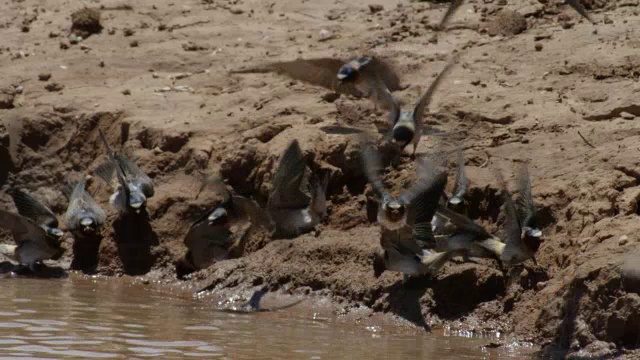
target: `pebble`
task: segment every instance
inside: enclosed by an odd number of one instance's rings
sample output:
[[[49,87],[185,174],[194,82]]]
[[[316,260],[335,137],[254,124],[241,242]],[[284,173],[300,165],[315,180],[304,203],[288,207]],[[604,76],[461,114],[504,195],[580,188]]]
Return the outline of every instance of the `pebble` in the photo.
[[[320,32],[319,37],[319,41],[325,41],[330,39],[334,36],[333,35],[330,31],[326,29],[322,29]]]
[[[540,43],[536,43],[535,46],[535,50],[537,51],[541,51],[543,49],[543,45]]]
[[[619,245],[622,246],[628,243],[628,236],[626,235],[622,235],[621,237],[620,235],[619,241]]]
[[[627,112],[621,112],[620,115],[620,117],[626,120],[631,120],[635,119],[635,115],[632,114]]]
[[[48,81],[51,77],[52,76],[51,73],[42,73],[38,75],[38,79],[41,81]]]

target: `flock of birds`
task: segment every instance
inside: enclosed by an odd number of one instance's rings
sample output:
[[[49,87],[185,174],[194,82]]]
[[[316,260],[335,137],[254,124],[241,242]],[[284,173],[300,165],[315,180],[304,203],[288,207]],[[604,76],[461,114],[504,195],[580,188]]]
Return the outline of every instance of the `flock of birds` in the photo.
[[[448,164],[450,151],[439,151],[416,158],[416,148],[422,134],[423,118],[434,92],[459,59],[459,55],[452,58],[411,110],[404,112],[391,92],[402,89],[399,77],[391,64],[377,56],[361,56],[347,61],[333,58],[301,59],[234,71],[238,73],[275,72],[343,94],[368,98],[387,111],[391,129],[385,139],[396,145],[394,149],[399,155],[407,145],[413,145],[411,159],[415,160],[417,180],[398,196],[392,196],[380,178],[383,168],[379,153],[370,136],[360,135],[361,156],[364,172],[378,199],[377,221],[381,229],[380,250],[374,255],[373,268],[376,278],[386,271],[402,272],[405,277],[435,273],[450,259],[457,256],[495,258],[511,266],[534,258],[542,238],[532,198],[530,176],[525,162],[517,173],[517,195],[514,200],[501,173],[495,171],[504,199],[504,237],[496,237],[465,215],[465,200],[468,184],[461,146],[456,149],[455,183],[451,195],[445,192],[448,179]],[[220,177],[214,176],[204,180],[202,190],[209,185],[224,198],[192,224],[183,241],[188,250],[183,262],[193,271],[206,268],[223,259],[242,241],[249,227],[265,229],[272,239],[294,238],[314,230],[327,216],[326,193],[329,176],[309,167],[297,140],[293,140],[280,157],[272,182],[272,189],[264,208],[254,200],[232,193]],[[36,273],[44,260],[58,260],[63,253],[61,241],[64,234],[56,216],[50,209],[23,190],[11,188],[8,192],[14,201],[18,214],[0,208],[0,227],[12,233],[16,245],[0,244],[0,253]],[[113,151],[103,133],[99,130],[108,158],[93,172],[111,187],[110,205],[122,216],[139,216],[146,211],[146,200],[154,195],[154,186],[149,176],[127,156]],[[105,212],[86,190],[86,182],[84,178],[67,183],[62,190],[70,201],[64,217],[66,227],[77,241],[99,233],[106,220]],[[444,25],[463,1],[454,0],[440,25]],[[584,17],[591,20],[578,1],[566,1]]]

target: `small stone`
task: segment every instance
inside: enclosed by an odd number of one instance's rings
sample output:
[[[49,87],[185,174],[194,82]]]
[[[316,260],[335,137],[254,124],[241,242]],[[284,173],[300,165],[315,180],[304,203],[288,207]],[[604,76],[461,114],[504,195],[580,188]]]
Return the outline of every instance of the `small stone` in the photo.
[[[59,33],[55,32],[51,31],[53,32],[50,32],[48,36],[50,37],[48,38],[55,38],[59,37]]]
[[[100,22],[101,15],[99,10],[86,7],[75,12],[71,16],[72,23],[71,30],[72,34],[86,38],[93,34],[99,34],[103,28]]]
[[[540,43],[536,43],[534,49],[535,47],[535,50],[539,52],[540,51],[543,49],[543,45]]]
[[[63,41],[61,41],[59,45],[60,49],[64,49],[63,50],[69,49],[70,45],[67,43]]]
[[[29,32],[30,31],[30,27],[28,25],[24,25],[21,27],[21,31],[25,33]]]
[[[334,36],[333,35],[330,31],[326,29],[322,29],[319,34],[319,41],[325,41],[330,39]]]
[[[628,236],[626,235],[622,235],[621,237],[620,235],[619,241],[619,245],[622,246],[628,243]]]
[[[131,91],[128,89],[126,89],[122,91],[122,94],[125,95],[131,95]]]
[[[123,34],[126,38],[127,37],[131,36],[135,34],[135,31],[133,29],[129,28],[125,28],[124,30],[123,28]]]
[[[38,79],[41,81],[48,81],[51,77],[52,76],[51,73],[42,73],[38,75]]]
[[[129,45],[131,46],[129,47],[137,47],[139,46],[139,42],[136,40],[132,40],[134,41],[131,41]]]
[[[156,79],[159,78],[159,74],[155,72],[152,73],[152,78]]]
[[[631,120],[635,119],[635,115],[631,114],[627,112],[621,112],[620,115],[620,117],[626,120]]]
[[[607,24],[613,24],[613,20],[607,15],[605,15],[604,18],[604,23]]]
[[[64,86],[58,83],[54,82],[52,83],[50,83],[45,86],[45,89],[50,92],[55,92],[63,90]]]
[[[244,10],[239,8],[232,8],[229,10],[231,14],[238,15],[245,13],[244,12]]]
[[[103,67],[101,68],[105,67],[105,62],[102,60],[100,60],[99,65],[99,67]]]
[[[160,147],[156,147],[152,150],[155,155],[159,155],[159,154],[163,153],[163,152]]]

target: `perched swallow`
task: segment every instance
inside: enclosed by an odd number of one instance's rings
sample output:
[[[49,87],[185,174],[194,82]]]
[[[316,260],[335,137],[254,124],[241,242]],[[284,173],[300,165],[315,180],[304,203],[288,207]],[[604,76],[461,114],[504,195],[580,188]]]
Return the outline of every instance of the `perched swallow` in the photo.
[[[231,73],[260,73],[273,72],[285,75],[291,78],[340,93],[357,97],[368,97],[373,96],[369,78],[374,75],[390,91],[401,90],[399,77],[391,64],[380,58],[373,56],[362,56],[351,60],[329,58],[301,59],[290,61],[272,63],[261,66],[232,71]]]
[[[114,191],[110,198],[110,204],[116,208],[120,213],[124,213],[131,209],[138,214],[146,205],[146,200],[154,195],[154,188],[151,179],[133,162],[123,155],[114,153],[110,148],[104,134],[99,130],[100,136],[107,150],[109,159],[95,170],[95,173],[102,178],[105,182],[113,187]]]
[[[49,259],[57,260],[64,253],[59,241],[64,232],[57,228],[57,221],[49,209],[18,189],[10,192],[19,211],[20,215],[0,209],[0,227],[11,231],[16,245],[10,245],[4,244],[0,245],[0,253],[20,263],[28,266],[30,270],[36,272],[36,264]]]
[[[105,212],[85,189],[86,182],[83,178],[75,183],[75,185],[70,184],[62,190],[70,201],[65,216],[65,221],[69,230],[75,235],[81,237],[95,235],[103,225],[106,219]]]
[[[369,182],[379,197],[381,202],[378,208],[377,221],[381,228],[381,242],[382,252],[374,254],[374,276],[378,277],[386,270],[394,271],[403,273],[405,277],[413,275],[434,274],[446,263],[450,254],[446,252],[436,252],[424,249],[424,244],[433,242],[430,223],[447,182],[446,172],[438,171],[437,166],[426,159],[422,159],[418,172],[418,181],[397,197],[392,197],[385,189],[380,177],[382,167],[378,156],[370,145],[363,144],[362,157],[364,164],[365,173]]]
[[[273,231],[273,222],[265,211],[261,209],[255,201],[239,196],[234,196],[224,186],[221,180],[216,177],[213,181],[216,189],[223,193],[223,201],[219,205],[210,210],[203,216],[192,224],[184,239],[184,243],[188,249],[186,257],[187,262],[193,269],[203,269],[209,267],[216,261],[226,259],[233,247],[237,245],[244,235],[249,226],[264,227],[269,230]]]
[[[409,144],[413,144],[413,150],[412,157],[415,158],[418,143],[422,134],[423,117],[428,106],[432,99],[433,94],[443,80],[450,72],[454,64],[456,64],[459,56],[455,56],[445,67],[436,78],[427,90],[419,99],[412,111],[402,111],[398,102],[388,89],[385,89],[383,83],[378,81],[373,83],[376,87],[375,94],[381,94],[382,107],[391,109],[388,115],[388,118],[392,125],[391,135],[393,142],[398,144],[402,150]]]
[[[280,158],[279,163],[273,178],[273,188],[267,202],[267,210],[275,224],[275,232],[274,236],[288,238],[295,237],[312,230],[326,217],[326,190],[328,182],[328,174],[311,176],[297,139],[293,140],[284,152]]]
[[[501,173],[498,171],[496,175],[502,191],[504,200],[505,224],[504,233],[505,241],[505,247],[500,257],[502,261],[510,265],[514,265],[522,262],[528,259],[532,259],[536,263],[534,255],[536,249],[531,247],[528,241],[523,241],[523,235],[527,236],[524,231],[524,226],[520,219],[516,206],[511,198],[511,194],[508,190],[507,185]],[[538,229],[537,232],[529,233],[535,235],[542,234]],[[525,180],[528,182],[528,175]],[[530,184],[528,192],[530,193]],[[525,198],[528,196],[523,194]],[[520,178],[521,182],[524,179]]]
[[[465,166],[465,162],[462,151],[462,148],[458,148],[457,152],[456,169],[454,188],[452,196],[448,199],[448,203],[455,206],[460,205],[464,200],[464,196],[467,192],[469,183],[466,175]]]

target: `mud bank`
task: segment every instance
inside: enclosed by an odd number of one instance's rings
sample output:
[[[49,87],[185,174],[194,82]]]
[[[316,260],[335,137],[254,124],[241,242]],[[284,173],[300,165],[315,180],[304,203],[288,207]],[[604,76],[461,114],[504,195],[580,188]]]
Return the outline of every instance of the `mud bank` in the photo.
[[[153,178],[157,194],[148,201],[148,226],[138,228],[123,240],[108,201],[108,190],[95,178],[88,187],[110,216],[100,239],[76,246],[67,238],[64,266],[107,275],[127,274],[176,283],[186,282],[192,289],[228,294],[259,286],[296,294],[320,294],[348,308],[364,306],[376,312],[393,313],[427,329],[442,326],[483,332],[498,330],[541,346],[541,354],[633,358],[640,343],[640,295],[633,271],[624,271],[634,260],[625,261],[638,247],[640,176],[637,83],[640,67],[636,30],[640,24],[637,2],[584,1],[598,24],[586,24],[568,7],[534,1],[505,5],[470,0],[460,9],[449,32],[434,33],[433,26],[443,14],[447,4],[378,0],[375,12],[366,4],[335,4],[330,1],[305,2],[189,1],[178,4],[143,0],[125,7],[121,2],[100,1],[102,31],[74,44],[68,37],[73,9],[56,1],[10,1],[0,19],[4,35],[0,41],[0,159],[0,188],[17,185],[34,193],[60,215],[67,205],[60,187],[70,172],[90,173],[105,157],[97,134],[100,127],[117,149],[125,151]],[[409,103],[428,85],[453,50],[465,48],[465,59],[436,94],[427,123],[436,130],[462,133],[470,186],[469,216],[496,232],[501,227],[500,202],[490,167],[502,168],[510,175],[516,161],[530,161],[535,202],[539,205],[545,239],[537,255],[538,264],[505,270],[489,259],[472,263],[452,262],[434,278],[416,279],[402,286],[400,275],[388,273],[375,280],[370,262],[380,236],[370,217],[371,202],[359,161],[352,125],[374,128],[385,120],[368,101],[327,96],[326,92],[273,74],[230,75],[226,71],[266,61],[322,56],[348,56],[362,50],[393,58],[409,86],[397,96]],[[196,198],[197,171],[219,171],[235,191],[264,203],[277,157],[291,139],[298,138],[306,155],[316,166],[330,171],[328,219],[317,234],[308,234],[294,240],[269,242],[258,233],[233,259],[223,261],[184,280],[176,280],[175,262],[186,253],[182,241],[190,223],[217,199],[209,193]],[[414,165],[404,158],[399,170],[387,176],[384,181],[398,190],[410,180]],[[504,10],[517,11],[512,34],[495,35],[495,22],[506,21]],[[433,136],[422,139],[417,152],[426,152],[434,143]],[[9,196],[0,192],[0,206],[13,208]],[[332,31],[332,39],[318,41],[321,29]],[[73,247],[84,256],[72,259]]]

